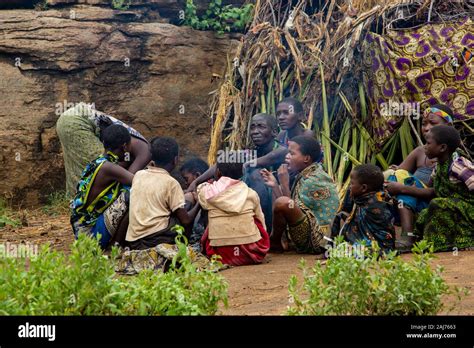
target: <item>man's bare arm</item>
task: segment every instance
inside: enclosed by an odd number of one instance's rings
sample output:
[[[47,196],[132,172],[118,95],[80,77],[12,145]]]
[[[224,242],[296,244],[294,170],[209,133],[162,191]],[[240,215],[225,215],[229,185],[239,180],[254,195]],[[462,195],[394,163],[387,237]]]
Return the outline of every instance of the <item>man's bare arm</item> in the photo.
[[[275,164],[284,162],[286,154],[288,153],[288,150],[284,147],[282,146],[278,148],[273,150],[267,154],[261,157],[257,158],[255,165],[258,167],[267,167],[271,166]]]

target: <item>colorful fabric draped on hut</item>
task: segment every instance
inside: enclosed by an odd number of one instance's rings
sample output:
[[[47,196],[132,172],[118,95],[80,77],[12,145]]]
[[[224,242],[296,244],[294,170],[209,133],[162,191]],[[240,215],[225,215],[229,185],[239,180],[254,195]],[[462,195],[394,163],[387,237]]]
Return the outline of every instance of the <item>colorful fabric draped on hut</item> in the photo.
[[[405,110],[400,110],[400,103],[420,103],[419,116],[427,106],[440,103],[449,105],[454,111],[456,119],[474,118],[474,59],[470,57],[474,54],[474,23],[469,19],[457,23],[429,24],[413,29],[391,30],[384,36],[368,32],[362,47],[364,68],[363,77],[370,103],[375,140],[379,143],[385,142],[396,129],[407,113],[408,105],[404,104]]]

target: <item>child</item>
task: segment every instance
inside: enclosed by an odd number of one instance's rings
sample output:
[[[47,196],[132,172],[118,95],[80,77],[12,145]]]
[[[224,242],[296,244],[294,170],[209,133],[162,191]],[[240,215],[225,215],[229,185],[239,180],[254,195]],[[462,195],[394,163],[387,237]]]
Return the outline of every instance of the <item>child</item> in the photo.
[[[345,221],[343,222],[342,213],[338,213],[332,229],[332,236],[342,235],[344,239],[354,245],[365,242],[366,246],[370,246],[375,241],[383,252],[394,250],[394,240],[395,232],[393,222],[393,216],[388,203],[384,201],[382,192],[383,188],[384,180],[383,172],[377,166],[370,164],[364,164],[355,167],[351,173],[350,178],[350,194],[354,204],[352,211]]]
[[[209,224],[202,238],[201,242],[204,253],[208,256],[219,255],[222,263],[237,266],[261,263],[269,249],[269,237],[266,231],[265,220],[261,209],[258,195],[243,182],[238,179],[242,176],[243,163],[226,163],[218,162],[216,170],[216,180],[213,184],[203,182],[197,189],[199,202],[204,209],[208,210]]]
[[[201,159],[197,157],[194,157],[189,159],[180,167],[180,171],[181,175],[185,180],[188,187],[191,183],[199,177],[209,169],[209,165]]]
[[[114,242],[123,243],[128,224],[128,207],[129,187],[132,182],[134,175],[117,164],[125,159],[125,154],[129,153],[131,145],[131,136],[128,130],[120,125],[111,125],[103,131],[102,136],[105,152],[86,166],[77,185],[77,191],[71,205],[72,209],[71,222],[76,239],[79,233],[86,233],[96,237],[100,235],[100,244],[103,249]]]
[[[474,246],[474,166],[470,161],[456,153],[456,148],[460,146],[461,141],[459,133],[454,127],[440,125],[432,128],[426,135],[425,154],[430,159],[437,158],[437,162],[432,178],[432,188],[417,190],[427,198],[434,197],[429,204],[428,208],[422,211],[417,221],[417,231],[428,241],[433,243],[435,252],[455,248],[461,249]],[[401,193],[411,194],[416,188],[409,187],[401,189]]]
[[[387,172],[387,179],[392,183],[388,183],[387,189],[390,194],[395,195],[397,183],[421,188],[426,187],[433,169],[436,163],[436,159],[429,159],[425,154],[423,146],[419,146],[411,152],[403,162],[398,166],[391,166],[392,171]],[[413,234],[415,215],[428,206],[428,202],[422,199],[414,195],[396,195],[395,198],[402,203],[398,210],[402,229],[402,234],[401,243],[397,243],[401,249],[410,249],[414,241]],[[422,121],[422,134],[424,138],[431,128],[437,125],[452,125],[453,121],[452,117],[453,113],[449,106],[438,104],[430,107],[425,110]]]
[[[256,153],[257,158],[251,166],[249,162],[244,164],[244,175],[242,179],[248,186],[257,192],[265,218],[265,222],[267,227],[267,231],[271,232],[272,214],[272,195],[264,183],[260,173],[260,169],[266,168],[273,172],[283,163],[288,150],[279,144],[275,139],[277,135],[277,123],[275,117],[263,113],[253,115],[250,125],[250,134]],[[194,181],[188,190],[194,191],[197,185],[210,179],[215,175],[215,170],[216,166],[212,166],[209,170]]]
[[[181,175],[185,180],[188,188],[197,178],[209,170],[208,164],[203,160],[197,157],[194,157],[187,160],[180,168]],[[204,210],[200,210],[194,221],[191,235],[189,239],[189,243],[193,249],[199,252],[201,249],[200,241],[208,224],[207,212]],[[186,208],[187,210],[195,204],[197,200],[194,193],[189,192],[185,194]]]
[[[288,150],[276,141],[277,131],[277,125],[275,117],[264,113],[260,113],[253,116],[251,120],[250,129],[251,138],[256,151],[257,159],[252,163],[252,167],[266,168],[271,170],[275,170],[283,163]],[[215,165],[210,167],[207,171],[192,182],[189,186],[188,191],[195,191],[197,186],[198,185],[215,177],[216,167]],[[251,167],[251,162],[244,163],[244,170]]]
[[[177,234],[172,228],[178,224],[184,225],[188,238],[193,220],[199,208],[197,203],[188,213],[184,208],[185,202],[184,193],[177,180],[169,174],[175,167],[178,161],[179,147],[174,139],[166,137],[156,137],[151,141],[152,165],[145,170],[138,171],[133,180],[130,201],[130,221],[125,240],[129,243],[131,249],[141,250],[151,248],[162,243],[174,244]]]
[[[289,152],[286,158],[286,164],[282,164],[278,170],[279,186],[275,177],[267,169],[263,169],[261,173],[267,185],[272,188],[275,199],[273,210],[273,229],[271,237],[271,250],[279,253],[289,248],[282,240],[283,234],[287,233],[290,240],[294,243],[297,252],[308,253],[323,253],[331,232],[331,225],[339,205],[338,195],[334,182],[322,168],[321,164],[316,162],[321,156],[320,144],[314,138],[305,136],[295,136],[289,143]],[[289,175],[289,170],[297,174],[293,187],[290,192]]]

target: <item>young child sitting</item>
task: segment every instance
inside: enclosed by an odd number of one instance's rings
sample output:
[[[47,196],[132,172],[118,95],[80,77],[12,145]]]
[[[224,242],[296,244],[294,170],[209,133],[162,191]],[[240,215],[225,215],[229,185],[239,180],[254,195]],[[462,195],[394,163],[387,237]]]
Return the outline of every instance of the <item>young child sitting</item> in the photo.
[[[203,160],[197,157],[193,157],[184,162],[184,164],[180,167],[180,171],[181,175],[185,180],[188,187],[198,178],[209,169],[209,165]]]
[[[414,190],[428,199],[433,198],[429,204],[428,208],[422,211],[417,221],[417,231],[426,240],[433,243],[435,251],[449,250],[453,248],[461,249],[474,246],[474,165],[467,159],[458,155],[455,150],[460,146],[461,141],[459,133],[454,127],[440,125],[432,128],[426,136],[425,153],[429,159],[437,158],[437,164],[432,176],[431,188],[425,189],[419,189],[411,187],[402,188],[402,193],[410,194]]]
[[[181,175],[185,180],[188,187],[203,174],[209,170],[209,165],[203,160],[197,157],[194,157],[187,160],[180,168]],[[195,251],[201,251],[201,246],[200,241],[208,224],[207,210],[200,210],[194,221],[191,235],[189,239],[189,243]],[[195,193],[189,192],[185,193],[186,209],[188,209],[196,203]]]
[[[146,169],[137,172],[133,180],[130,201],[129,225],[126,236],[126,240],[129,244],[131,249],[137,249],[141,250],[151,248],[162,243],[174,244],[177,233],[172,229],[176,224],[184,225],[187,237],[190,235],[192,223],[199,208],[198,203],[188,212],[184,209],[185,203],[184,193],[178,181],[169,174],[175,167],[178,161],[179,149],[178,145],[174,139],[166,137],[156,137],[151,141],[152,165]]]
[[[249,187],[256,191],[259,196],[260,202],[265,218],[265,222],[268,232],[271,233],[272,213],[272,193],[265,184],[259,170],[265,168],[273,172],[284,162],[288,150],[276,141],[277,131],[278,125],[275,117],[268,114],[260,113],[253,116],[250,122],[250,134],[254,148],[254,152],[257,158],[250,162],[244,163],[244,173],[242,179]],[[215,176],[215,170],[216,166],[214,165],[202,175],[197,178],[189,187],[189,190],[193,191],[197,185],[206,181]]]
[[[360,245],[363,241],[368,248],[373,243],[377,243],[381,250],[385,252],[394,249],[395,232],[393,222],[394,219],[389,204],[384,200],[383,193],[384,176],[380,168],[371,164],[364,164],[355,167],[352,171],[350,177],[350,194],[353,201],[353,208],[348,217],[344,217],[345,214],[341,212],[337,214],[332,230],[332,238],[342,234],[344,239],[354,245]]]
[[[266,231],[265,220],[260,205],[260,201],[256,192],[248,187],[245,183],[238,179],[242,177],[243,163],[226,163],[218,162],[216,170],[216,181],[212,183],[202,183],[197,189],[199,202],[203,209],[208,210],[209,225],[204,234],[201,241],[203,252],[208,256],[219,255],[221,263],[237,266],[261,263],[269,249],[269,237]]]

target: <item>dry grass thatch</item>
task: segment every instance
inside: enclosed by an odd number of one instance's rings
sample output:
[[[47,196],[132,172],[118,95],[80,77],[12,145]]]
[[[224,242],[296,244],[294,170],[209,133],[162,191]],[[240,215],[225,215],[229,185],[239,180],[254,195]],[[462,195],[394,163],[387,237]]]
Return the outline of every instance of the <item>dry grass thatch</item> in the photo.
[[[256,0],[254,19],[239,46],[235,59],[230,59],[225,80],[215,97],[212,106],[212,115],[215,120],[208,160],[213,163],[217,151],[224,143],[234,149],[247,147],[250,143],[247,127],[251,116],[258,112],[274,114],[277,102],[288,95],[301,99],[308,116],[308,124],[318,130],[322,127],[323,134],[322,141],[325,146],[335,146],[337,152],[334,161],[326,162],[327,170],[341,175],[338,182],[342,188],[343,182],[342,177],[347,176],[348,165],[342,163],[342,158],[363,162],[367,160],[377,161],[385,168],[389,158],[393,159],[396,150],[385,149],[387,160],[382,155],[380,144],[373,144],[367,120],[367,108],[360,77],[362,64],[358,64],[360,43],[367,31],[383,32],[401,25],[419,25],[428,21],[453,20],[474,10],[467,2],[458,1],[356,0],[339,0],[321,1],[304,0],[290,1]],[[406,145],[404,153],[417,144],[409,132],[414,129],[407,123],[403,127],[407,139],[401,143]],[[348,134],[352,128],[351,145],[339,137],[332,137],[335,132]],[[350,124],[345,121],[348,115],[352,120]]]

